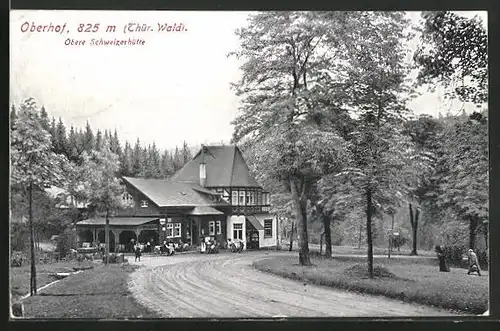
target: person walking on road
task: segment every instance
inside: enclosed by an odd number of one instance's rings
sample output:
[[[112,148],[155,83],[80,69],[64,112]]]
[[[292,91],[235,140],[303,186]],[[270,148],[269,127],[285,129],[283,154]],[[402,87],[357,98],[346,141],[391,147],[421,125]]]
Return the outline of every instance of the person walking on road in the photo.
[[[474,272],[477,272],[480,277],[481,275],[479,263],[477,256],[473,250],[474,249],[469,249],[468,259],[469,265],[468,275],[469,275]]]
[[[140,263],[141,252],[141,250],[138,244],[135,249],[135,261],[137,262],[138,259],[139,261]]]

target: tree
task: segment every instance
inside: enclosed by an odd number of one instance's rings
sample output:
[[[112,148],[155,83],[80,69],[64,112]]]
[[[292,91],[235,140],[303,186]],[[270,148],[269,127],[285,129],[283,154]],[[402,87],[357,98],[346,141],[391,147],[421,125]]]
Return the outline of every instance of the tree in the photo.
[[[55,130],[55,141],[54,150],[56,154],[66,154],[67,149],[68,149],[67,145],[66,129],[64,124],[62,121],[61,117],[60,117]]]
[[[192,158],[192,155],[191,151],[188,146],[186,142],[184,140],[183,144],[182,155],[183,166],[189,162]]]
[[[259,168],[284,185],[291,195],[294,204],[299,244],[299,264],[310,265],[307,223],[307,204],[311,189],[329,164],[336,165],[338,160],[342,159],[346,149],[343,141],[336,132],[322,129],[314,120],[320,108],[315,99],[318,86],[314,84],[318,71],[324,67],[327,56],[324,51],[328,37],[324,37],[335,21],[324,19],[324,13],[308,12],[268,12],[252,15],[249,20],[249,26],[236,31],[241,43],[240,49],[230,54],[246,60],[242,67],[243,77],[234,87],[237,94],[244,98],[241,114],[234,122],[235,126],[233,141],[253,150]],[[261,158],[262,154],[270,157]]]
[[[133,176],[138,176],[142,173],[144,172],[144,162],[142,150],[140,144],[139,138],[137,138],[133,151],[132,156],[132,170]]]
[[[489,171],[488,146],[488,120],[483,114],[473,113],[466,122],[454,124],[442,146],[445,150],[444,161],[447,170],[440,183],[440,194],[438,202],[440,207],[448,209],[456,214],[460,220],[465,221],[469,224],[469,247],[474,248],[478,226],[488,219],[489,194],[488,190],[489,184],[488,175]]]
[[[356,17],[346,26],[343,42],[339,45],[346,57],[345,64],[338,67],[339,72],[346,78],[341,85],[345,94],[343,100],[356,117],[356,129],[350,135],[351,153],[354,159],[352,165],[339,175],[349,177],[351,183],[361,194],[365,205],[366,225],[368,274],[373,279],[373,242],[372,233],[373,219],[381,216],[384,210],[397,203],[395,192],[406,190],[401,176],[410,154],[411,146],[401,130],[408,114],[402,94],[409,93],[404,83],[407,71],[404,61],[404,50],[403,41],[408,38],[405,28],[408,24],[402,12],[363,12],[352,14]]]
[[[89,122],[87,120],[85,130],[83,137],[83,150],[88,152],[89,153],[93,150],[95,149],[95,140],[94,135],[90,126]]]
[[[417,237],[420,215],[424,208],[430,213],[433,213],[433,208],[435,208],[436,185],[433,179],[437,164],[437,155],[439,146],[438,141],[438,134],[442,129],[440,123],[436,120],[428,116],[421,116],[416,120],[408,121],[405,125],[405,132],[410,138],[413,143],[415,149],[413,157],[408,164],[406,177],[408,178],[409,191],[408,198],[408,203],[410,224],[412,228],[412,248],[411,255],[418,255],[417,250]]]
[[[165,150],[163,154],[162,153],[161,164],[161,170],[162,176],[163,178],[167,178],[173,175],[174,174],[174,170],[173,161],[172,157],[168,150]]]
[[[457,97],[461,100],[481,104],[487,101],[488,77],[488,60],[487,33],[480,20],[476,18],[468,19],[451,12],[441,11],[437,12],[422,12],[423,24],[421,42],[413,57],[420,68],[418,83],[433,85],[437,83],[451,89],[450,97]]]
[[[150,160],[149,165],[151,167],[150,172],[152,178],[160,178],[162,177],[161,168],[161,162],[160,155],[155,143],[153,141],[153,143],[149,152],[149,156]]]
[[[95,150],[97,150],[97,151],[101,150],[102,140],[102,132],[99,130],[98,129],[95,139]]]
[[[49,131],[50,127],[50,123],[48,117],[48,115],[45,109],[42,105],[40,113],[40,118],[41,124],[44,130]]]
[[[183,157],[180,152],[178,147],[176,145],[175,151],[173,155],[173,163],[174,173],[181,169],[183,165]]]
[[[11,179],[12,185],[15,185],[27,191],[29,201],[28,213],[29,217],[30,231],[31,263],[30,292],[31,296],[36,295],[37,290],[36,285],[36,264],[35,257],[34,236],[32,199],[34,190],[43,191],[46,185],[53,185],[59,183],[62,179],[60,168],[61,164],[65,162],[64,157],[51,152],[50,135],[43,127],[37,114],[38,108],[33,98],[28,98],[22,102],[11,138]]]
[[[11,106],[10,119],[10,126],[9,126],[12,131],[14,128],[14,124],[17,118],[16,109],[17,108],[13,105]]]
[[[120,172],[121,176],[131,176],[133,175],[132,164],[132,149],[128,141],[126,141],[125,146],[120,158]]]
[[[89,202],[95,209],[99,213],[103,213],[106,219],[105,232],[105,240],[106,244],[105,253],[105,263],[108,264],[109,252],[109,217],[117,210],[123,207],[123,203],[121,197],[124,191],[124,189],[120,181],[116,176],[119,170],[119,165],[118,156],[111,152],[110,140],[104,139],[101,151],[95,151],[83,162],[90,171],[88,180],[85,186],[86,195]]]
[[[110,138],[111,147],[111,151],[116,154],[120,157],[122,153],[122,151],[116,128],[112,137],[110,134],[109,140]]]

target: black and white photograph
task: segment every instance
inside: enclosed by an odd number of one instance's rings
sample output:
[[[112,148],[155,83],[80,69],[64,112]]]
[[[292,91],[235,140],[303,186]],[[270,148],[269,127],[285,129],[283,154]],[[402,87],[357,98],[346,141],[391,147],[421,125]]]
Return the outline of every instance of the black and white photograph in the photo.
[[[343,317],[436,317],[489,316],[488,12],[484,11],[185,11],[10,10],[9,161],[9,283],[11,320],[131,320],[212,318],[269,319]]]

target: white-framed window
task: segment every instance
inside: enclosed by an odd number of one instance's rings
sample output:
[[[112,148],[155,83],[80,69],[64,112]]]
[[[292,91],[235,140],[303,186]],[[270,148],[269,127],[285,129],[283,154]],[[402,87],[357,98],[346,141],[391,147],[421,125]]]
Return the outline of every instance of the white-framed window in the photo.
[[[239,205],[245,205],[245,191],[239,191]]]
[[[271,238],[273,235],[273,229],[272,224],[273,226],[273,220],[271,219],[267,219],[265,220],[264,221],[264,237],[267,238]]]
[[[238,205],[238,191],[232,191],[232,205]]]
[[[167,238],[173,238],[173,223],[170,223],[166,224],[166,234]]]
[[[181,237],[181,223],[167,223],[166,226],[166,234],[167,238],[170,238]]]
[[[141,206],[141,208],[147,208],[148,206],[148,201],[146,200],[141,200],[140,204]]]
[[[234,223],[233,226],[233,239],[236,239],[243,240],[243,224],[241,223]]]
[[[215,221],[210,221],[209,224],[209,235],[214,235],[215,233]]]
[[[174,223],[174,237],[181,237],[181,223]]]
[[[219,235],[222,233],[221,230],[221,221],[216,221],[216,234]]]
[[[122,201],[125,205],[129,206],[133,204],[133,199],[132,195],[127,192],[124,192],[122,195]]]

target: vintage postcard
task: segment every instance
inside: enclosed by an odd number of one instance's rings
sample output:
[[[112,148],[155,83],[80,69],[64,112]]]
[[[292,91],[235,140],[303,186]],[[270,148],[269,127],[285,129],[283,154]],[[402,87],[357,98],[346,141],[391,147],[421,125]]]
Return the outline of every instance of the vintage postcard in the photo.
[[[409,317],[489,315],[488,73],[487,12],[456,11],[416,12],[376,11],[117,11],[11,10],[10,15],[10,273],[11,317],[17,319],[282,318],[303,317]]]

